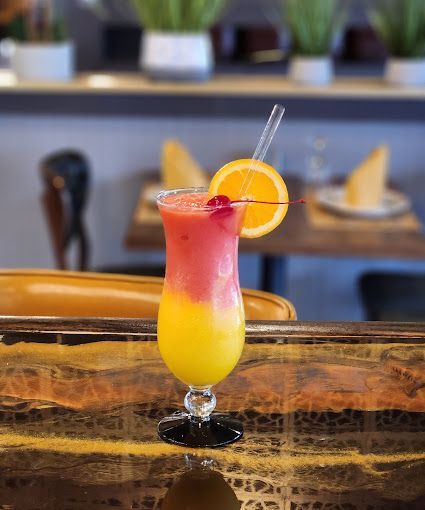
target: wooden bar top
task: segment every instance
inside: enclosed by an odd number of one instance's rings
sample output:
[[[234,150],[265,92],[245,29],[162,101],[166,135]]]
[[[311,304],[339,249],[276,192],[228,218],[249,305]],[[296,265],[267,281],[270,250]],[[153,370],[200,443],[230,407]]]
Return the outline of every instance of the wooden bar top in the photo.
[[[248,323],[244,353],[234,372],[216,387],[217,411],[229,413],[243,421],[245,434],[239,442],[218,450],[193,450],[163,443],[157,436],[156,426],[160,418],[181,409],[186,388],[168,372],[158,353],[155,322],[133,319],[0,317],[0,500],[4,508],[91,510],[116,507],[149,510],[227,510],[329,508],[342,509],[423,510],[425,501],[425,323],[306,323],[300,322]]]

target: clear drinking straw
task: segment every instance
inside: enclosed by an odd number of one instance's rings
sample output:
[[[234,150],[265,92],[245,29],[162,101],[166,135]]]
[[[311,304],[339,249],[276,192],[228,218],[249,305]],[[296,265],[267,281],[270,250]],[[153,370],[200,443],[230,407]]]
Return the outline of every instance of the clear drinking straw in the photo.
[[[247,174],[242,184],[239,194],[241,198],[244,198],[252,182],[255,172],[255,164],[259,161],[263,161],[269,148],[278,127],[281,121],[285,111],[285,109],[281,104],[276,104],[273,109],[271,115],[263,132],[259,142],[250,163]]]

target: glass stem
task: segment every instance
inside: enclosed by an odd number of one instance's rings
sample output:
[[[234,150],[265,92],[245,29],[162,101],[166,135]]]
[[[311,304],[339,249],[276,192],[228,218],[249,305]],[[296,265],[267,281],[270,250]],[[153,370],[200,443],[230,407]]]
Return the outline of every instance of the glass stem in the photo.
[[[189,413],[192,421],[198,423],[207,422],[210,418],[210,416],[216,406],[216,398],[212,391],[210,386],[199,388],[190,386],[190,390],[186,395],[184,401],[185,406]]]

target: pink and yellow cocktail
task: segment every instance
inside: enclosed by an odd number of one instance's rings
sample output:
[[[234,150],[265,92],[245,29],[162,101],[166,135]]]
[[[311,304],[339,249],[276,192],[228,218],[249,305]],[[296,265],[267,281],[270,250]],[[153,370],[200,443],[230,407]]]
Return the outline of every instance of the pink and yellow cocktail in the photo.
[[[276,170],[254,157],[252,160],[237,160],[226,165],[215,174],[208,189],[177,190],[160,193],[157,200],[165,231],[167,256],[165,281],[158,317],[158,344],[162,358],[172,373],[190,388],[184,401],[188,413],[177,413],[161,420],[158,426],[159,436],[166,441],[176,444],[195,447],[217,447],[236,441],[243,435],[242,423],[228,416],[212,415],[217,401],[210,388],[225,378],[233,369],[241,356],[245,334],[245,319],[238,275],[237,252],[239,235],[252,238],[267,234],[279,225],[288,210],[288,195],[284,181]],[[264,155],[283,113],[283,108],[276,105],[255,153]]]
[[[245,328],[243,307],[238,277],[237,248],[244,210],[244,206],[236,206],[227,211],[215,210],[207,206],[208,194],[200,190],[167,192],[161,195],[158,202],[166,234],[167,248],[167,264],[165,284],[160,306],[158,322],[158,343],[161,355],[171,372],[179,379],[192,388],[203,389],[210,387],[225,378],[234,368],[240,357],[244,343]]]

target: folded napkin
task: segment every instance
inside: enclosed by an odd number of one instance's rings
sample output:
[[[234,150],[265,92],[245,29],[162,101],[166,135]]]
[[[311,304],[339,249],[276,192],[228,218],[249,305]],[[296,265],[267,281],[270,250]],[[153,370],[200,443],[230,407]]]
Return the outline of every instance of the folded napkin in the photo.
[[[382,202],[386,186],[389,161],[389,149],[387,145],[381,145],[374,149],[368,156],[351,174],[348,178],[345,185],[345,202],[351,206],[356,207],[372,208],[380,206]]]
[[[194,187],[208,187],[209,183],[209,179],[208,175],[194,159],[187,148],[182,144],[175,140],[168,140],[163,143],[162,154],[161,175],[162,183],[166,189],[176,189]]]

